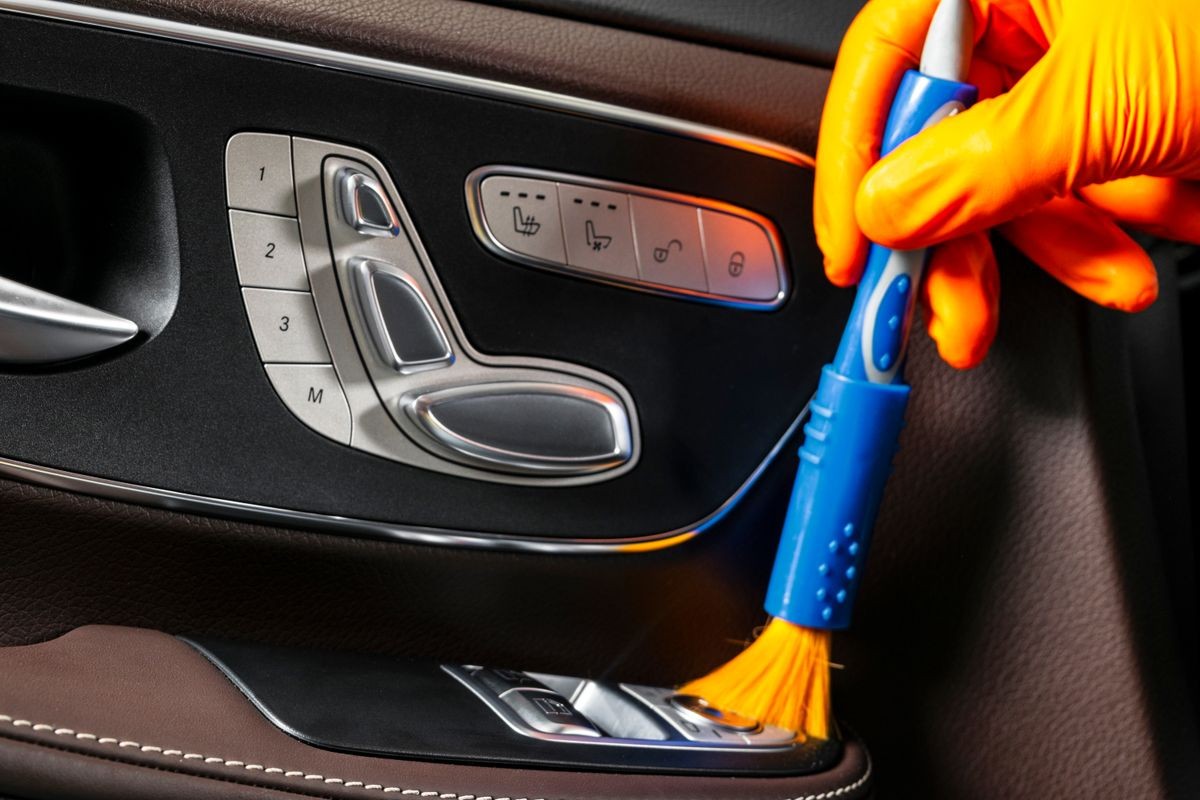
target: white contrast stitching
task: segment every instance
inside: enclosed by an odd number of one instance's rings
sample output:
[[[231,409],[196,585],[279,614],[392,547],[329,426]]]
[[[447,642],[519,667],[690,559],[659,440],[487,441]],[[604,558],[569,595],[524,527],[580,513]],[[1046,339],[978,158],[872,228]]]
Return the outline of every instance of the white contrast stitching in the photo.
[[[370,784],[296,770],[289,770],[257,764],[194,753],[186,753],[177,749],[169,749],[111,737],[101,737],[88,733],[78,733],[71,729],[17,719],[0,713],[0,723],[7,723],[14,727],[28,727],[35,731],[91,741],[104,745],[114,745],[122,749],[135,749],[148,754],[179,757],[185,760],[201,761],[206,764],[219,764],[223,766],[250,771],[255,771],[350,788],[433,798],[441,800],[465,800],[475,795],[460,795],[456,793],[411,789],[374,783]]]
[[[199,760],[207,764],[218,764],[228,767],[314,781],[367,791],[377,791],[445,800],[493,800],[492,796],[482,796],[387,786],[375,783],[369,784],[295,770],[284,770],[280,768],[194,753],[151,745],[142,745],[137,742],[75,731],[71,729],[17,719],[5,714],[0,714],[0,723],[7,723],[14,727],[28,727],[35,731],[95,742],[102,745],[116,745],[120,748],[133,748],[145,753],[170,757],[179,757],[185,760]],[[831,800],[853,792],[867,783],[872,775],[872,765],[869,754],[864,752],[866,763],[865,772],[855,781],[839,788],[815,794],[794,797],[788,800]],[[495,800],[511,800],[505,796]]]
[[[869,752],[863,749],[866,765],[865,771],[858,779],[851,783],[834,790],[792,798],[789,800],[827,800],[845,795],[855,791],[867,783],[871,778],[873,766],[871,761]]]

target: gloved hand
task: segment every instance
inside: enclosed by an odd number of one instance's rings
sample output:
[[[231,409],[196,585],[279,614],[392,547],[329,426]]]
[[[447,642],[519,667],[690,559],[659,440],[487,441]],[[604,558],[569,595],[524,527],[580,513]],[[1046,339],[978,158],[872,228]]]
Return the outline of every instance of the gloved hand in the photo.
[[[1200,185],[1188,182],[1200,178],[1200,5],[1191,0],[972,0],[977,42],[969,78],[984,98],[976,106],[919,134],[876,165],[890,102],[904,70],[915,68],[937,0],[872,0],[855,20],[842,43],[822,119],[816,171],[815,226],[828,277],[839,286],[855,284],[861,274],[869,239],[889,247],[910,249],[940,243],[930,258],[923,296],[927,326],[944,360],[960,369],[976,365],[985,355],[997,329],[999,284],[995,259],[985,230],[994,227],[1046,271],[1078,293],[1105,306],[1131,311],[1145,309],[1157,296],[1157,277],[1148,256],[1117,226],[1118,221],[1169,238],[1200,243]]]

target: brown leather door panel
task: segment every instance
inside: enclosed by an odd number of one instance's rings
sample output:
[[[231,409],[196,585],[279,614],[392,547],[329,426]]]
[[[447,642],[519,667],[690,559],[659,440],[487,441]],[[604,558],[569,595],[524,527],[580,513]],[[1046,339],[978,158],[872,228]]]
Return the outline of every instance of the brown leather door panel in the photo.
[[[592,550],[537,546],[536,538],[558,523],[526,494],[450,478],[457,515],[486,514],[523,544],[493,549],[482,536],[461,547],[423,519],[404,540],[279,517],[133,497],[29,469],[0,482],[0,796],[354,797],[388,793],[449,798],[840,797],[1004,797],[1200,797],[1200,763],[1178,599],[1167,592],[1162,534],[1187,495],[1186,471],[1164,475],[1148,468],[1163,450],[1138,417],[1151,362],[1138,356],[1139,324],[1180,335],[1177,316],[1131,320],[1082,304],[1013,251],[1002,251],[1005,315],[988,363],[967,374],[945,367],[925,337],[914,337],[909,370],[915,392],[854,628],[835,639],[835,708],[847,731],[846,752],[829,772],[781,779],[630,775],[391,760],[315,749],[277,730],[218,672],[174,636],[210,637],[456,663],[490,664],[656,685],[675,685],[731,658],[766,616],[760,605],[795,464],[796,436],[786,437],[743,494],[701,529],[643,547],[604,541]],[[815,20],[812,49],[753,48],[717,34],[535,3],[382,0],[373,4],[295,0],[103,0],[92,7],[300,44],[614,104],[634,115],[624,119],[535,104],[506,117],[507,98],[401,81],[407,91],[431,97],[429,126],[449,125],[449,108],[475,107],[497,153],[506,134],[536,127],[591,137],[576,172],[630,181],[641,166],[681,193],[698,194],[728,171],[730,198],[780,215],[798,291],[780,347],[813,354],[768,388],[804,393],[849,297],[822,284],[809,215],[810,169],[838,22]],[[479,287],[521,280],[531,310],[587,295],[619,316],[681,314],[696,339],[767,335],[737,312],[630,294],[502,264],[476,245],[428,235],[430,254],[465,254],[497,269],[490,276],[448,266],[450,293],[466,309],[488,305]],[[222,312],[189,303],[188,264],[225,258],[225,206],[202,201],[226,136],[167,150],[179,202],[184,278],[178,308],[209,320]],[[380,141],[355,141],[355,125],[322,117],[329,97],[313,96],[311,105],[283,110],[308,128],[282,131],[393,154],[405,145],[400,108],[376,107]],[[189,80],[222,76],[213,63],[231,52],[153,36],[182,66],[151,81],[164,108],[189,102]],[[442,191],[427,163],[397,179],[421,231],[452,229],[431,219],[462,198],[461,177]],[[37,91],[130,91],[131,78],[100,75],[112,66],[75,47],[55,54],[78,75]],[[42,20],[0,0],[0,37],[11,31],[15,53],[36,25],[68,38],[102,31],[64,16]],[[304,64],[286,68],[369,98],[391,79]],[[606,351],[654,366],[655,344],[614,328],[588,352],[588,367]],[[194,87],[191,99],[263,93],[265,80]],[[109,20],[132,62],[144,37],[132,15]],[[78,449],[122,447],[103,440],[103,418],[62,420],[93,437]],[[635,111],[685,121],[690,136],[638,123]],[[170,140],[188,115],[147,112]],[[13,381],[69,380],[71,372],[12,372]],[[538,345],[516,319],[503,329],[514,345]],[[1183,408],[1169,407],[1158,416],[1169,430],[1183,430]],[[281,72],[276,59],[241,51],[241,59]],[[573,350],[567,337],[543,345],[549,355]],[[737,415],[736,384],[717,393]],[[442,497],[432,489],[408,499],[418,506]],[[609,519],[618,498],[594,509],[593,518]],[[39,436],[14,424],[8,443]],[[685,484],[689,461],[681,455],[672,465]],[[337,492],[312,499],[336,508]],[[395,175],[410,167],[384,155]],[[805,397],[775,398],[800,410]],[[211,232],[185,230],[212,219]],[[196,468],[221,471],[216,457]]]

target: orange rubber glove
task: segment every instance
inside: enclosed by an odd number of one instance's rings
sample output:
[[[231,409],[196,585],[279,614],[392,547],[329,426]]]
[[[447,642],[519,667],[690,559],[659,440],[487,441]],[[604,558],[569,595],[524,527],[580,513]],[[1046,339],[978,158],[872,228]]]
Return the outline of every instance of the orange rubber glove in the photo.
[[[1154,301],[1158,282],[1150,259],[1117,225],[1118,221],[1169,238],[1200,244],[1200,184],[1188,182],[1200,178],[1200,2],[1193,0],[972,0],[977,41],[969,79],[984,98],[976,106],[921,133],[876,164],[890,101],[905,69],[915,68],[937,0],[872,0],[855,19],[842,44],[822,119],[816,171],[815,226],[828,277],[837,285],[852,285],[861,276],[869,239],[889,247],[914,248],[943,243],[932,252],[923,291],[926,324],[943,358],[954,367],[968,368],[981,362],[996,332],[999,288],[996,262],[985,230],[993,227],[1046,271],[1079,294],[1108,307],[1137,312]]]

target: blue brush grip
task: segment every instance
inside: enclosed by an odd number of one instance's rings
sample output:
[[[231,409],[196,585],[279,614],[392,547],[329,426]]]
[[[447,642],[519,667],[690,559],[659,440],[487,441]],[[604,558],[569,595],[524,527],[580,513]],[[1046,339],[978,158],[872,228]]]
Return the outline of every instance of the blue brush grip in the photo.
[[[811,403],[804,443],[800,451],[801,464],[794,487],[766,600],[767,612],[796,624],[814,628],[841,629],[847,627],[869,542],[869,537],[904,420],[904,412],[910,390],[908,386],[872,383],[844,377],[828,366],[823,371],[818,390]]]
[[[798,625],[821,629],[844,629],[848,626],[875,519],[897,447],[910,388],[902,383],[902,367],[925,256],[924,251],[899,252],[873,245],[834,363],[824,368],[805,431],[801,459],[765,603],[768,613]],[[902,79],[884,132],[883,154],[951,111],[967,107],[976,99],[975,87],[908,71]]]

